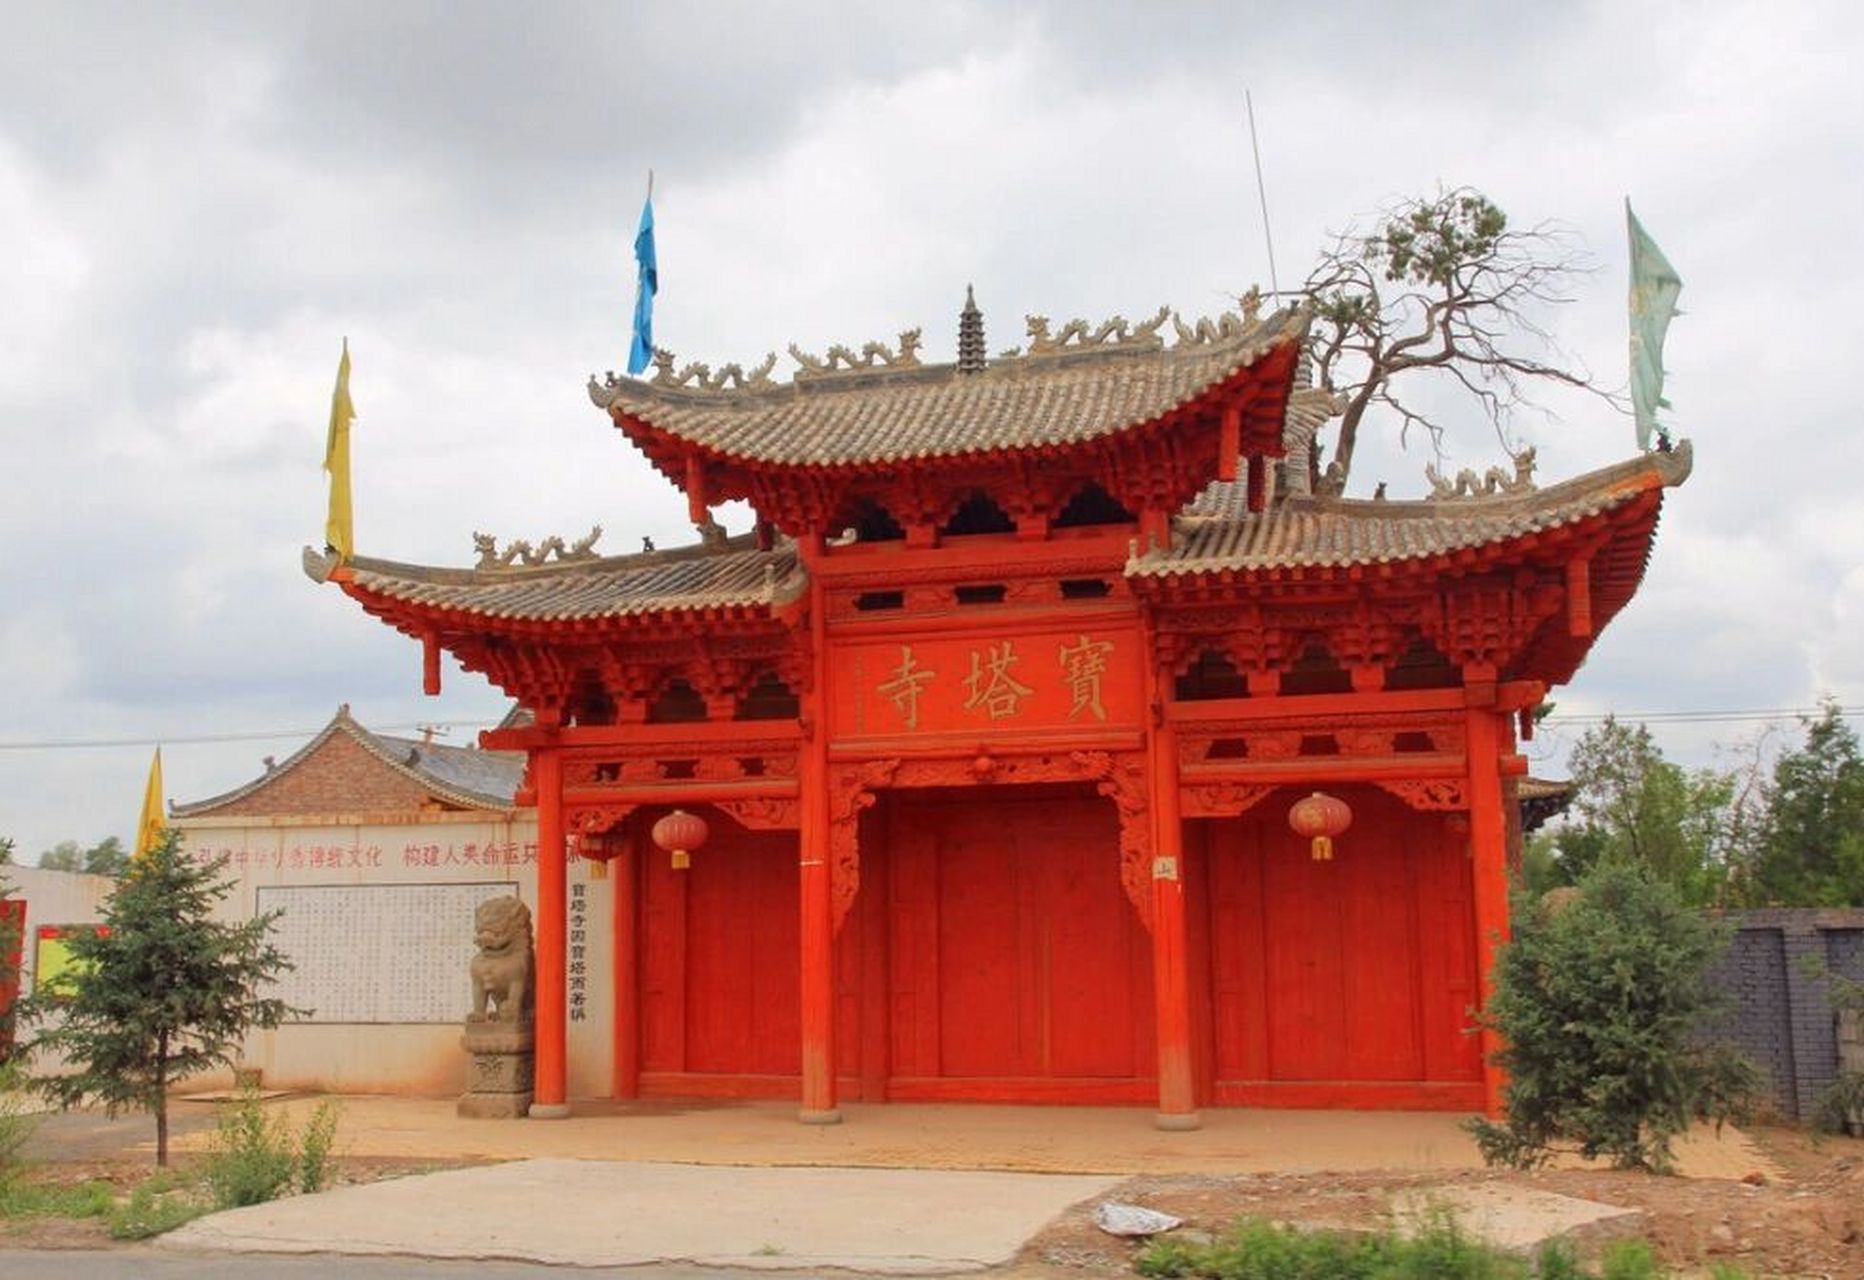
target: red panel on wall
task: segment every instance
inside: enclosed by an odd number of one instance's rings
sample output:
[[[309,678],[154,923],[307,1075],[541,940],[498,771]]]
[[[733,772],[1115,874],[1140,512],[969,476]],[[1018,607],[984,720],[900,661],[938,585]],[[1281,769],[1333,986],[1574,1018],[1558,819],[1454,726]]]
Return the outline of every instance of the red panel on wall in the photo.
[[[1207,832],[1214,1073],[1221,1095],[1223,1082],[1365,1086],[1479,1081],[1479,1047],[1466,1030],[1475,989],[1470,866],[1461,839],[1450,833],[1445,815],[1417,813],[1370,787],[1341,790],[1355,811],[1355,822],[1329,862],[1312,860],[1307,843],[1286,828],[1284,797],[1273,797],[1244,818],[1210,823]]]
[[[976,1096],[1054,1098],[1053,1081],[1141,1081],[1156,1074],[1149,940],[1120,887],[1117,820],[1111,804],[1086,789],[1019,789],[889,796],[891,1076],[901,1078],[989,1081]]]
[[[799,909],[796,836],[787,832],[748,832],[717,815],[707,814],[714,834],[706,846],[693,854],[690,870],[673,871],[665,856],[652,851],[643,858],[641,985],[642,1065],[645,1072],[796,1076],[800,1069]]]
[[[15,1031],[12,1007],[18,996],[26,921],[26,902],[19,898],[0,899],[0,1061],[10,1052]]]

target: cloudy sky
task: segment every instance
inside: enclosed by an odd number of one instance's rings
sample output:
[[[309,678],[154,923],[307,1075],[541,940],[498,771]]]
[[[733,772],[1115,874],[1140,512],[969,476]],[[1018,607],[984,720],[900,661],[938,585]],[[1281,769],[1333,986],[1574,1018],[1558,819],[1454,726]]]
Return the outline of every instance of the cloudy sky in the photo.
[[[974,281],[994,350],[1020,340],[1023,318],[1210,312],[1270,272],[1249,151],[1244,89],[1254,94],[1280,279],[1301,277],[1328,233],[1396,196],[1469,183],[1523,225],[1556,218],[1574,228],[1599,264],[1556,320],[1561,344],[1610,388],[1624,385],[1625,194],[1687,282],[1668,354],[1676,427],[1697,446],[1697,475],[1671,498],[1645,589],[1558,703],[1567,714],[1803,708],[1823,693],[1864,704],[1864,450],[1850,365],[1864,346],[1864,272],[1847,245],[1862,213],[1863,20],[1854,4],[1221,4],[583,5],[449,3],[114,6],[47,2],[11,6],[0,64],[0,648],[0,825],[28,860],[55,841],[130,834],[153,741],[163,740],[169,797],[194,800],[245,781],[348,703],[375,728],[442,723],[460,743],[502,709],[483,683],[453,671],[441,699],[420,697],[419,650],[298,570],[299,546],[321,541],[323,424],[340,340],[354,351],[356,531],[362,553],[465,566],[474,530],[532,539],[604,525],[606,551],[685,539],[683,505],[587,401],[585,377],[624,362],[634,278],[628,251],[649,167],[655,170],[663,286],[655,336],[685,359],[750,363],[793,340],[813,350],[925,326],[928,359],[950,359],[965,285]],[[1630,421],[1583,396],[1518,425],[1552,480],[1632,453]],[[1353,488],[1418,494],[1428,451],[1363,444]],[[1659,729],[1671,754],[1699,763],[1755,726],[1728,722]],[[1467,410],[1447,446],[1453,466],[1501,462],[1496,435]]]

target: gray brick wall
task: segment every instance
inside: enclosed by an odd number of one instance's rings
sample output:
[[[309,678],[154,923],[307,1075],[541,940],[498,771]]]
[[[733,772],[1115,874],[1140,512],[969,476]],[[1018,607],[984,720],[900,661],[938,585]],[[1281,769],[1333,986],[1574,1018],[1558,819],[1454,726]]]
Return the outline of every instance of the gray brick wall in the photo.
[[[1728,998],[1728,1010],[1708,1033],[1743,1052],[1769,1075],[1774,1103],[1785,1117],[1797,1119],[1810,1114],[1819,1093],[1835,1079],[1838,1069],[1836,1015],[1829,999],[1827,970],[1864,982],[1864,909],[1764,909],[1721,914],[1735,931],[1731,944],[1715,970],[1714,980]]]

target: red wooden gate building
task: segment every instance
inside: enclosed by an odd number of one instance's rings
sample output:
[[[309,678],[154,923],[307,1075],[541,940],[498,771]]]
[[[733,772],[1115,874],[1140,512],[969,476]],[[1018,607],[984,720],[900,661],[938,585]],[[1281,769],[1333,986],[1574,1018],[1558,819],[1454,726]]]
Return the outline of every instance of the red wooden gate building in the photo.
[[[967,303],[956,365],[921,365],[916,342],[807,356],[792,380],[660,362],[652,379],[591,381],[595,404],[689,499],[698,545],[626,556],[446,569],[306,553],[306,568],[424,646],[427,689],[437,692],[442,651],[522,702],[535,723],[485,734],[485,745],[526,751],[539,831],[536,1115],[565,1112],[565,865],[577,856],[608,862],[614,881],[615,1094],[798,1097],[805,1120],[833,1120],[839,1098],[1152,1103],[1163,1126],[1188,1128],[1206,1105],[1494,1108],[1499,1083],[1469,1022],[1507,923],[1506,866],[1522,760],[1515,736],[1639,585],[1665,489],[1687,476],[1688,446],[1538,489],[1525,468],[1419,502],[1317,495],[1311,453],[1331,400],[1305,384],[1303,312],[1185,324],[1070,325],[1056,338],[1035,320],[1025,352],[985,360],[980,319]],[[1346,803],[1354,819],[1325,860],[1288,826],[1290,805],[1319,789]],[[712,836],[680,870],[646,836],[675,807],[705,817]],[[709,511],[734,498],[754,508],[755,533],[727,539]]]

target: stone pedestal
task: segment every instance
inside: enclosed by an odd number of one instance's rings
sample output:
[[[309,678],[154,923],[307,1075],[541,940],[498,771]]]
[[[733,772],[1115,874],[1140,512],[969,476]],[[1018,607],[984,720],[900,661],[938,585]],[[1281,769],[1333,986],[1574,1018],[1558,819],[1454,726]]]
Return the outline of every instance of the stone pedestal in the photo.
[[[533,1028],[528,1020],[522,1023],[483,1021],[466,1023],[461,1043],[469,1055],[466,1092],[458,1099],[457,1114],[472,1118],[523,1118],[528,1114],[534,1089]]]

